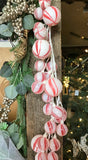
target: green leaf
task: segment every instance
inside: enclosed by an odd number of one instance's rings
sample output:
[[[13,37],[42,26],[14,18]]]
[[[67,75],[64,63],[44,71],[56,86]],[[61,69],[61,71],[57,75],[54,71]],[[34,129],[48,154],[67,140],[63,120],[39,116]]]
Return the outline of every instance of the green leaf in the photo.
[[[10,135],[11,135],[16,132],[18,132],[18,128],[17,124],[13,123],[8,127],[8,131]]]
[[[8,26],[4,24],[1,24],[0,27],[0,34],[6,37],[11,37],[12,36],[12,32],[10,31]]]
[[[23,28],[29,30],[31,30],[34,26],[34,20],[32,15],[26,15],[23,19]]]
[[[10,99],[12,99],[16,98],[16,97],[18,94],[16,90],[16,87],[14,85],[10,85],[5,88],[5,92],[6,96]]]
[[[4,130],[7,129],[8,125],[6,122],[2,122],[1,124],[0,122],[0,130]]]
[[[32,84],[34,81],[33,75],[32,77],[30,74],[28,74],[24,76],[23,81],[24,85],[29,88],[30,88]]]
[[[16,87],[16,91],[17,91],[19,95],[26,95],[24,94],[28,91],[27,90],[25,86],[21,81]]]
[[[11,76],[12,74],[12,70],[9,64],[7,63],[9,62],[5,62],[0,70],[0,76],[5,77],[6,77],[6,78]]]
[[[11,32],[15,31],[14,30],[14,29],[11,22],[7,24],[8,27]]]
[[[17,145],[17,149],[19,150],[24,144],[24,140],[22,136],[21,136]]]
[[[15,145],[17,145],[19,141],[19,133],[15,133],[17,132],[11,134],[11,138]]]

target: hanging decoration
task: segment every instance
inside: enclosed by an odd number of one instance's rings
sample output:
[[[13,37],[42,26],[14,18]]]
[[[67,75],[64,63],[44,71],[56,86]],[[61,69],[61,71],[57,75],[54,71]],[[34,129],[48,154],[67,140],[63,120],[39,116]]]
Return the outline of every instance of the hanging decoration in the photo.
[[[77,156],[79,152],[79,151],[83,150],[85,152],[87,159],[86,160],[88,159],[88,147],[87,143],[86,145],[87,141],[88,134],[83,135],[85,136],[80,137],[80,142],[76,142],[76,141],[77,140],[68,138],[69,142],[70,140],[73,146],[73,157],[77,157]]]
[[[62,91],[62,85],[61,80],[57,79],[57,75],[56,71],[57,67],[55,60],[52,42],[51,37],[51,27],[56,25],[60,22],[61,16],[60,12],[58,8],[53,6],[50,6],[51,2],[50,0],[46,1],[47,0],[39,0],[39,3],[40,7],[36,9],[35,15],[36,19],[42,19],[41,18],[42,16],[39,17],[39,13],[42,9],[43,11],[43,18],[44,24],[39,22],[35,23],[33,31],[34,31],[34,34],[37,39],[33,45],[32,50],[33,53],[36,58],[40,60],[35,61],[34,67],[37,72],[34,77],[34,81],[32,84],[31,88],[34,94],[42,94],[42,100],[46,103],[43,107],[43,111],[45,115],[51,115],[51,119],[47,122],[45,123],[44,128],[45,132],[44,135],[38,135],[34,136],[31,142],[31,146],[33,150],[37,153],[35,157],[35,160],[40,160],[38,159],[45,160],[58,160],[58,155],[54,152],[59,150],[60,148],[60,142],[57,138],[57,134],[62,137],[66,135],[68,131],[66,124],[64,124],[64,120],[65,121],[67,117],[67,113],[65,109],[63,107],[60,98],[60,94]]]

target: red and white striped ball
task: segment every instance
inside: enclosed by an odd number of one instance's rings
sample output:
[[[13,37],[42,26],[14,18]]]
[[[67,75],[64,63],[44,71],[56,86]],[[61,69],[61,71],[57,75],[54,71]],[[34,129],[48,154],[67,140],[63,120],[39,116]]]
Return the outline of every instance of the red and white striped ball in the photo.
[[[48,150],[49,146],[49,140],[45,137],[41,137],[38,142],[38,147],[41,152],[46,151]]]
[[[52,68],[52,62],[51,61],[47,63],[46,67],[47,71],[49,71],[53,69],[54,71],[54,68]],[[57,69],[57,65],[55,64],[56,69]]]
[[[46,25],[47,24],[49,26],[55,26],[56,25],[60,22],[61,16],[60,10],[56,7],[52,6],[51,6],[47,8],[46,8],[43,13],[43,19]]]
[[[44,126],[45,130],[47,133],[52,134],[56,132],[56,126],[55,122],[51,121],[47,121],[49,122],[46,122]]]
[[[59,159],[58,155],[54,152],[50,152],[49,154],[48,152],[48,160],[59,160]]]
[[[50,147],[51,151],[58,151],[60,148],[60,141],[56,138],[54,138],[50,140]]]
[[[45,85],[45,92],[50,96],[55,97],[59,95],[61,93],[62,89],[62,84],[59,79],[55,78],[49,78],[51,79],[47,80],[47,83]]]
[[[67,117],[67,113],[65,109],[64,108],[59,106],[54,106],[56,107],[53,107],[52,113],[53,117],[56,117],[54,118],[60,121],[62,120],[65,121]]]
[[[38,61],[36,61],[34,65],[35,70],[38,71],[42,71],[45,67],[45,62],[40,60]]]
[[[56,131],[59,136],[64,136],[68,133],[68,129],[66,125],[64,124],[59,124],[57,127]]]
[[[42,100],[47,103],[48,103],[53,101],[53,97],[52,97],[48,95],[44,92],[42,95]]]
[[[45,115],[51,115],[53,107],[49,102],[47,105],[46,103],[43,107],[43,111]]]
[[[45,40],[36,40],[32,48],[32,51],[35,57],[41,59],[45,59],[50,56],[51,52],[51,48],[49,42]]]
[[[45,76],[44,72],[39,72],[35,74],[34,79],[35,81],[42,82],[45,80]]]
[[[36,136],[32,138],[31,143],[31,148],[36,152],[40,152],[40,150],[38,146],[38,143],[39,139],[43,136],[41,135],[36,135]]]
[[[43,10],[49,6],[50,6],[51,2],[51,0],[39,0],[39,4],[40,6]]]
[[[38,81],[34,82],[33,83],[31,87],[33,93],[37,94],[41,94],[44,90],[44,84],[41,83],[43,82],[36,82]]]
[[[35,9],[34,13],[34,17],[38,20],[42,20],[43,18],[43,9],[42,11],[41,7],[39,7]]]
[[[47,38],[48,34],[47,36],[48,32],[47,34],[47,29],[45,28],[43,23],[39,22],[35,23],[35,24],[33,29],[35,37],[40,40],[44,39],[48,39]]]
[[[42,152],[38,153],[37,153],[35,157],[35,160],[49,160],[47,158],[47,154]]]

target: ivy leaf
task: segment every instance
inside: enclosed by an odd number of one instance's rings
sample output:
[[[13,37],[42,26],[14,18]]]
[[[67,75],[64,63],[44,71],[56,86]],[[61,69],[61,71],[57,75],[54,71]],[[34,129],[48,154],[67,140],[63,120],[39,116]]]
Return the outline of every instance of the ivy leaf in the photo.
[[[0,130],[4,130],[7,129],[8,125],[6,122],[2,122],[1,124],[0,122]]]
[[[1,76],[6,78],[11,76],[12,74],[12,70],[9,64],[7,63],[9,62],[5,62],[0,70],[0,76]]]
[[[30,74],[26,74],[23,79],[23,81],[24,85],[28,88],[30,88],[32,84],[34,81],[33,75],[32,77]]]
[[[1,24],[0,27],[0,34],[6,37],[11,37],[12,35],[12,33],[9,28],[6,24]]]
[[[25,86],[21,81],[16,87],[16,91],[17,91],[19,95],[26,95],[24,94],[28,91],[27,90]]]
[[[17,149],[19,150],[24,144],[24,140],[22,136],[21,136],[17,145]]]
[[[16,87],[14,85],[10,85],[5,88],[5,92],[6,96],[10,99],[12,99],[16,98],[16,97],[18,94],[16,90]]]
[[[32,15],[26,15],[23,19],[23,28],[29,30],[31,30],[34,26],[34,20]]]

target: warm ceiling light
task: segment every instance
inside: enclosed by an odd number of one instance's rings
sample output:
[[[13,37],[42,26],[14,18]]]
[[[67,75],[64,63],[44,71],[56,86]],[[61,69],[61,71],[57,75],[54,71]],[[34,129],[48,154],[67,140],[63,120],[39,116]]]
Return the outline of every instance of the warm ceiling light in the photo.
[[[86,37],[82,36],[81,39],[84,39]]]
[[[85,52],[88,53],[88,49],[85,49]]]

